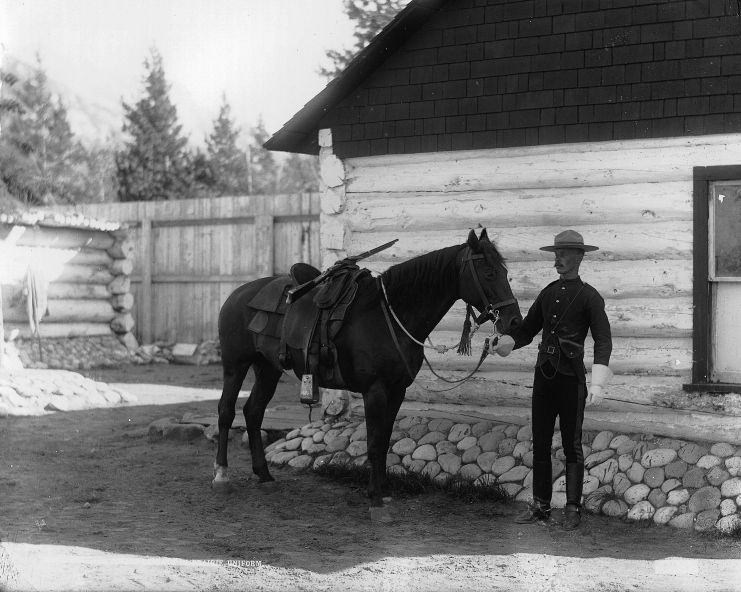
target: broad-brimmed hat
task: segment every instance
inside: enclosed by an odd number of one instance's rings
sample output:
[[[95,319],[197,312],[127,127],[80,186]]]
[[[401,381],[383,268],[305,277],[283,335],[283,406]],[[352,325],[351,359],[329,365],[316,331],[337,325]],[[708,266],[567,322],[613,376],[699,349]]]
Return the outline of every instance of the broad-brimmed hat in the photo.
[[[555,236],[553,245],[541,247],[540,250],[552,252],[558,249],[578,249],[586,252],[598,250],[598,246],[589,245],[585,245],[581,234],[573,230],[565,230]]]

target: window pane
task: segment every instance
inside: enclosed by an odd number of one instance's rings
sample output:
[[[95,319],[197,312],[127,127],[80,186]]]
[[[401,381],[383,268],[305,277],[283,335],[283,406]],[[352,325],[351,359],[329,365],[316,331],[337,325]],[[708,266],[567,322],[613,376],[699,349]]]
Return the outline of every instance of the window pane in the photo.
[[[714,237],[715,275],[719,277],[741,277],[741,183],[719,183],[714,186],[713,197],[714,201],[713,208]]]

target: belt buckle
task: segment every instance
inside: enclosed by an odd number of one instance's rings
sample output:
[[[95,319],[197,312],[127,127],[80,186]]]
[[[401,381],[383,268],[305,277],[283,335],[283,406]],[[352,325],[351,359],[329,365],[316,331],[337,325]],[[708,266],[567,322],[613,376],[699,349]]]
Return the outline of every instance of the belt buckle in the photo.
[[[555,346],[550,345],[545,348],[545,353],[552,355],[556,353],[556,349]]]

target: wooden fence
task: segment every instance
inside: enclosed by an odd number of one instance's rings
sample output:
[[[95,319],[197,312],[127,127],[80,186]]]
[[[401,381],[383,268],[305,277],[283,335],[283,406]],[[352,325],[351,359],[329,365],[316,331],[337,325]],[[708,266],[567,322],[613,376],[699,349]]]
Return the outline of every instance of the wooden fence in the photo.
[[[135,336],[144,344],[160,341],[194,343],[216,338],[219,309],[226,298],[239,285],[260,277],[285,273],[297,260],[320,266],[319,231],[319,193],[269,196],[247,196],[155,202],[137,202],[94,204],[81,204],[69,209],[90,217],[129,223],[131,237],[136,246],[132,284],[134,299]]]

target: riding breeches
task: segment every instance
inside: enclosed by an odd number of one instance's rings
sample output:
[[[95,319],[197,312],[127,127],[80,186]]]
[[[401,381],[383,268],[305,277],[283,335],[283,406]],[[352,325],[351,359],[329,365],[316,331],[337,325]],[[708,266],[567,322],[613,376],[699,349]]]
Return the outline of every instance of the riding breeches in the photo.
[[[553,481],[551,459],[551,449],[556,417],[559,418],[562,443],[566,460],[566,474],[567,504],[580,506],[582,492],[584,465],[582,442],[582,427],[586,395],[586,386],[575,376],[571,376],[556,372],[550,363],[535,369],[532,402],[533,461],[533,496],[535,501],[550,504]]]

